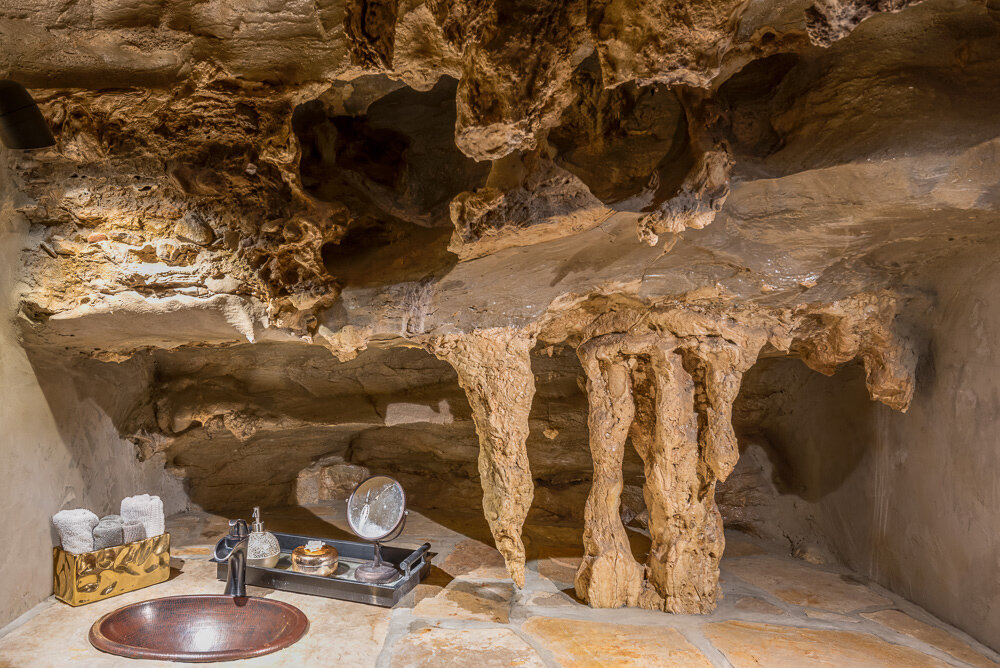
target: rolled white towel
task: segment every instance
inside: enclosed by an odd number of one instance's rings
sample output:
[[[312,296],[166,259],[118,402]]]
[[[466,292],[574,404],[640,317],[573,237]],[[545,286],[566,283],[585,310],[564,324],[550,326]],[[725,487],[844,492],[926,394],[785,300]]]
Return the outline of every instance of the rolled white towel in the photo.
[[[125,522],[138,522],[142,524],[144,529],[146,538],[150,538],[164,533],[164,516],[162,500],[157,496],[151,496],[147,494],[143,494],[122,499],[120,514]]]
[[[81,554],[94,551],[94,544],[93,531],[99,521],[98,517],[92,512],[86,509],[59,510],[52,518],[52,522],[59,536],[62,549],[72,554]]]
[[[111,547],[122,545],[124,541],[123,536],[123,525],[122,518],[117,515],[109,515],[101,519],[95,527],[93,531],[94,543],[94,550],[98,550]]]
[[[136,520],[131,522],[125,522],[123,525],[123,542],[127,544],[145,539],[146,537],[145,530],[142,524]]]

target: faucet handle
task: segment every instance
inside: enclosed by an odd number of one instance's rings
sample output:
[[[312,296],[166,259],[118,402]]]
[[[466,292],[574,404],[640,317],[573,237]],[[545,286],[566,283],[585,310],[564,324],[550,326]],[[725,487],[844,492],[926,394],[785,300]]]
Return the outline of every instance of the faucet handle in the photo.
[[[234,520],[229,520],[229,525],[231,528],[229,536],[238,540],[241,540],[248,537],[250,533],[248,523],[242,519],[236,519]]]
[[[230,533],[222,537],[216,544],[213,554],[213,561],[220,562],[226,561],[240,542],[248,538],[249,534],[248,526],[245,520],[241,519],[229,520]]]

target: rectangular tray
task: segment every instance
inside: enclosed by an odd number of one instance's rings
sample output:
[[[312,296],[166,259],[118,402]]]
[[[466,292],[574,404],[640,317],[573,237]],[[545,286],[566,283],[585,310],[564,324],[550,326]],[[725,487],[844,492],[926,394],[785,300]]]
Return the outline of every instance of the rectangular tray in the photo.
[[[425,577],[431,566],[430,544],[426,543],[415,549],[382,545],[382,558],[400,569],[400,577],[393,582],[382,584],[361,582],[352,578],[356,565],[374,559],[374,544],[273,532],[279,543],[282,555],[276,568],[255,567],[247,564],[245,584],[387,607],[392,607]],[[321,576],[290,571],[290,554],[295,548],[314,540],[318,540],[337,549],[341,565],[334,576]],[[224,582],[228,576],[228,562],[217,562],[217,578]]]

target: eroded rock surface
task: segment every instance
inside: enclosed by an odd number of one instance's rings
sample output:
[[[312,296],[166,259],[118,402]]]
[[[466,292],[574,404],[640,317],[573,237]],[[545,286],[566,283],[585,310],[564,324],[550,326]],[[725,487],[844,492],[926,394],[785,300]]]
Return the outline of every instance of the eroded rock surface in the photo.
[[[508,329],[488,329],[457,336],[442,337],[432,343],[435,355],[449,362],[458,374],[458,381],[468,397],[480,442],[479,471],[484,491],[483,508],[498,549],[503,554],[512,578],[519,587],[524,585],[524,549],[519,532],[532,502],[533,486],[525,444],[528,433],[528,418],[535,389],[529,354],[535,338],[529,333]]]
[[[594,464],[594,482],[586,505],[585,557],[576,579],[577,594],[594,605],[605,607],[638,606],[682,613],[704,612],[714,608],[718,593],[718,566],[724,547],[723,522],[715,501],[715,483],[726,480],[738,461],[739,448],[733,425],[733,409],[744,373],[751,367],[766,344],[771,351],[810,351],[818,357],[835,356],[843,345],[869,363],[869,378],[903,380],[898,392],[886,391],[880,384],[869,382],[871,397],[904,411],[912,394],[913,368],[896,369],[899,336],[891,334],[894,300],[888,295],[867,295],[847,302],[785,311],[743,307],[731,312],[673,304],[638,309],[621,302],[588,322],[579,315],[589,310],[586,304],[550,323],[541,336],[585,338],[577,350],[586,373],[590,405],[590,443]],[[634,562],[619,511],[624,482],[622,466],[627,438],[644,462],[643,493],[652,545],[645,568]],[[845,341],[829,329],[813,330],[807,325],[819,318],[836,322],[840,315],[858,320],[850,331],[871,329],[889,333],[887,338],[872,337],[872,348],[866,356],[854,340]],[[901,370],[905,380],[894,375]]]
[[[769,366],[797,359],[824,375],[862,365],[867,396],[901,412],[910,405],[926,335],[919,325],[937,272],[995,245],[1000,139],[1000,23],[993,4],[959,0],[787,3],[768,2],[446,2],[196,3],[162,0],[133,5],[25,0],[0,9],[0,73],[29,85],[54,129],[57,146],[32,153],[0,152],[17,197],[4,215],[24,231],[17,294],[20,335],[40,374],[57,383],[59,363],[106,380],[129,374],[131,393],[106,410],[141,459],[155,459],[184,481],[192,503],[214,510],[336,499],[367,472],[397,475],[421,507],[480,505],[514,582],[524,583],[523,525],[530,513],[586,517],[585,556],[576,590],[592,604],[703,613],[717,602],[723,519],[753,526],[779,486],[749,467],[723,488],[741,453],[768,433],[767,411],[783,404],[768,385],[800,373],[769,373]],[[643,524],[654,545],[642,565],[629,548],[625,524]]]

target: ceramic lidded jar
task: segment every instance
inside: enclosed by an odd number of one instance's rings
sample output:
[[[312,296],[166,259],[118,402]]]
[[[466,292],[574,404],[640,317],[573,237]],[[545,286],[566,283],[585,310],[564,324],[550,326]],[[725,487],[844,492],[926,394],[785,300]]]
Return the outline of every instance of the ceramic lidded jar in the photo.
[[[291,556],[292,570],[302,573],[325,576],[332,575],[337,569],[339,561],[339,556],[336,549],[318,540],[314,540],[294,549]]]

